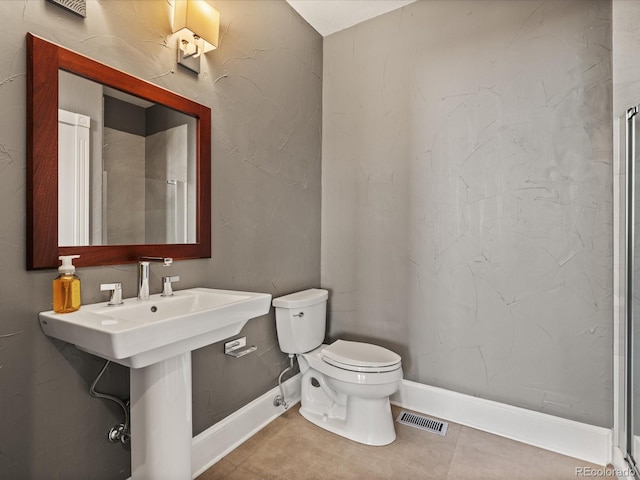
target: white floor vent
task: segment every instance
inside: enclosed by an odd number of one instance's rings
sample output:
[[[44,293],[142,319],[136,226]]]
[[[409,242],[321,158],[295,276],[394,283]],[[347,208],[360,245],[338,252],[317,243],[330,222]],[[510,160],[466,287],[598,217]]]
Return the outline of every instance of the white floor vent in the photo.
[[[448,428],[448,423],[437,420],[435,420],[425,416],[408,412],[402,410],[396,420],[397,423],[409,426],[430,432],[441,436],[445,436]]]

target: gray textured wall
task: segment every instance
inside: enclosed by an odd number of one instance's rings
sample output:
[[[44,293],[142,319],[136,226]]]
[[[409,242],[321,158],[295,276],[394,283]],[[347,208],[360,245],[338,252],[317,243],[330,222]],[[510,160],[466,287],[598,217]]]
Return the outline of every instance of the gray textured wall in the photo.
[[[627,176],[625,144],[626,109],[634,105],[640,105],[640,64],[637,60],[637,52],[640,47],[640,2],[614,0],[612,4],[613,39],[612,44],[613,86],[613,113],[615,133],[620,135],[613,142],[619,141],[618,149],[614,149],[614,237],[614,320],[617,324],[617,333],[614,337],[614,360],[617,364],[618,370],[613,370],[619,385],[624,386],[626,379],[625,373],[626,327],[626,289],[625,225],[627,212],[626,205],[627,201],[626,192]],[[625,400],[624,389],[620,389],[617,400],[618,418],[614,418],[614,424],[618,426],[617,445],[624,447],[626,440],[624,436],[625,429],[621,422],[625,421],[624,416]],[[635,424],[631,430],[636,433],[639,429],[638,420],[640,416],[640,383],[636,377],[632,389],[635,396],[633,404]],[[636,237],[636,274],[638,265],[638,243],[640,239]],[[634,309],[638,311],[638,297],[634,294]],[[637,364],[637,354],[634,360]]]
[[[597,425],[612,426],[612,182],[611,3],[603,1],[420,1],[324,39],[323,124],[322,285],[331,289],[330,335],[376,341],[401,353],[407,379]]]
[[[640,44],[640,2],[621,0],[613,0],[612,4],[613,38],[612,44],[613,84],[613,108],[614,118],[623,115],[627,108],[640,102],[640,65],[638,61],[636,52]]]
[[[282,1],[214,1],[222,17],[220,49],[206,56],[204,70],[199,78],[175,67],[176,39],[170,35],[170,3],[164,0],[89,1],[85,20],[43,0],[0,1],[0,106],[0,261],[4,273],[0,278],[0,477],[15,479],[125,479],[129,474],[129,453],[106,441],[106,431],[121,419],[117,407],[89,397],[87,390],[101,367],[101,360],[44,336],[37,323],[37,312],[51,308],[51,284],[55,271],[26,272],[25,262],[26,31],[30,31],[62,45],[170,89],[212,107],[213,256],[211,260],[178,261],[170,270],[182,278],[177,288],[200,286],[271,292],[276,295],[318,285],[320,277],[320,187],[322,39]],[[272,314],[250,321],[243,331],[259,352],[236,360],[224,357],[220,344],[193,353],[194,430],[196,434],[276,385],[285,361],[277,346],[274,318]],[[123,281],[126,296],[135,296],[135,268],[128,266],[80,268],[84,304],[106,299],[97,289],[101,282]],[[128,395],[128,369],[116,366],[98,387]],[[152,289],[159,292],[162,270],[152,268]]]

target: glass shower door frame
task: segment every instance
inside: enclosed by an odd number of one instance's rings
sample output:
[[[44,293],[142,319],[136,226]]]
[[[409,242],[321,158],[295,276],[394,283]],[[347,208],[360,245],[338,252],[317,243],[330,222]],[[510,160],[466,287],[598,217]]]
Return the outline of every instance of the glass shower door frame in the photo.
[[[625,324],[626,330],[625,401],[625,459],[633,470],[635,480],[640,480],[634,454],[635,437],[634,432],[634,365],[634,337],[635,331],[633,323],[634,317],[633,299],[634,283],[634,258],[635,218],[635,170],[636,148],[636,117],[639,111],[638,105],[628,109],[626,114],[625,141],[625,155],[627,182],[626,189],[626,237],[625,241],[626,259],[626,315]]]

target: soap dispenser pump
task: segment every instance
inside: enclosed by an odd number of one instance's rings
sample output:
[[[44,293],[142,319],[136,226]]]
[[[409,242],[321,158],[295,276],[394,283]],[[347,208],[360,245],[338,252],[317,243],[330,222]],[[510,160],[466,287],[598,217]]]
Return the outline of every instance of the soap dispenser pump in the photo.
[[[72,259],[79,258],[79,255],[59,256],[62,263],[58,269],[59,274],[53,281],[53,310],[57,313],[68,313],[80,309],[81,301],[80,280],[75,273],[75,267],[72,263]]]

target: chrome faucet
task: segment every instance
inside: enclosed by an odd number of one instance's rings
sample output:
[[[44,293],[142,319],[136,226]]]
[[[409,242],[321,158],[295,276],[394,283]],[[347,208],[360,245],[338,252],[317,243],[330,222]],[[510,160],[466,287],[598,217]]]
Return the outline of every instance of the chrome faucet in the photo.
[[[158,263],[163,263],[163,266],[170,266],[174,260],[169,257],[141,257],[138,262],[138,283],[137,281],[138,291],[137,298],[140,300],[149,300],[149,280],[150,264],[151,262]]]

